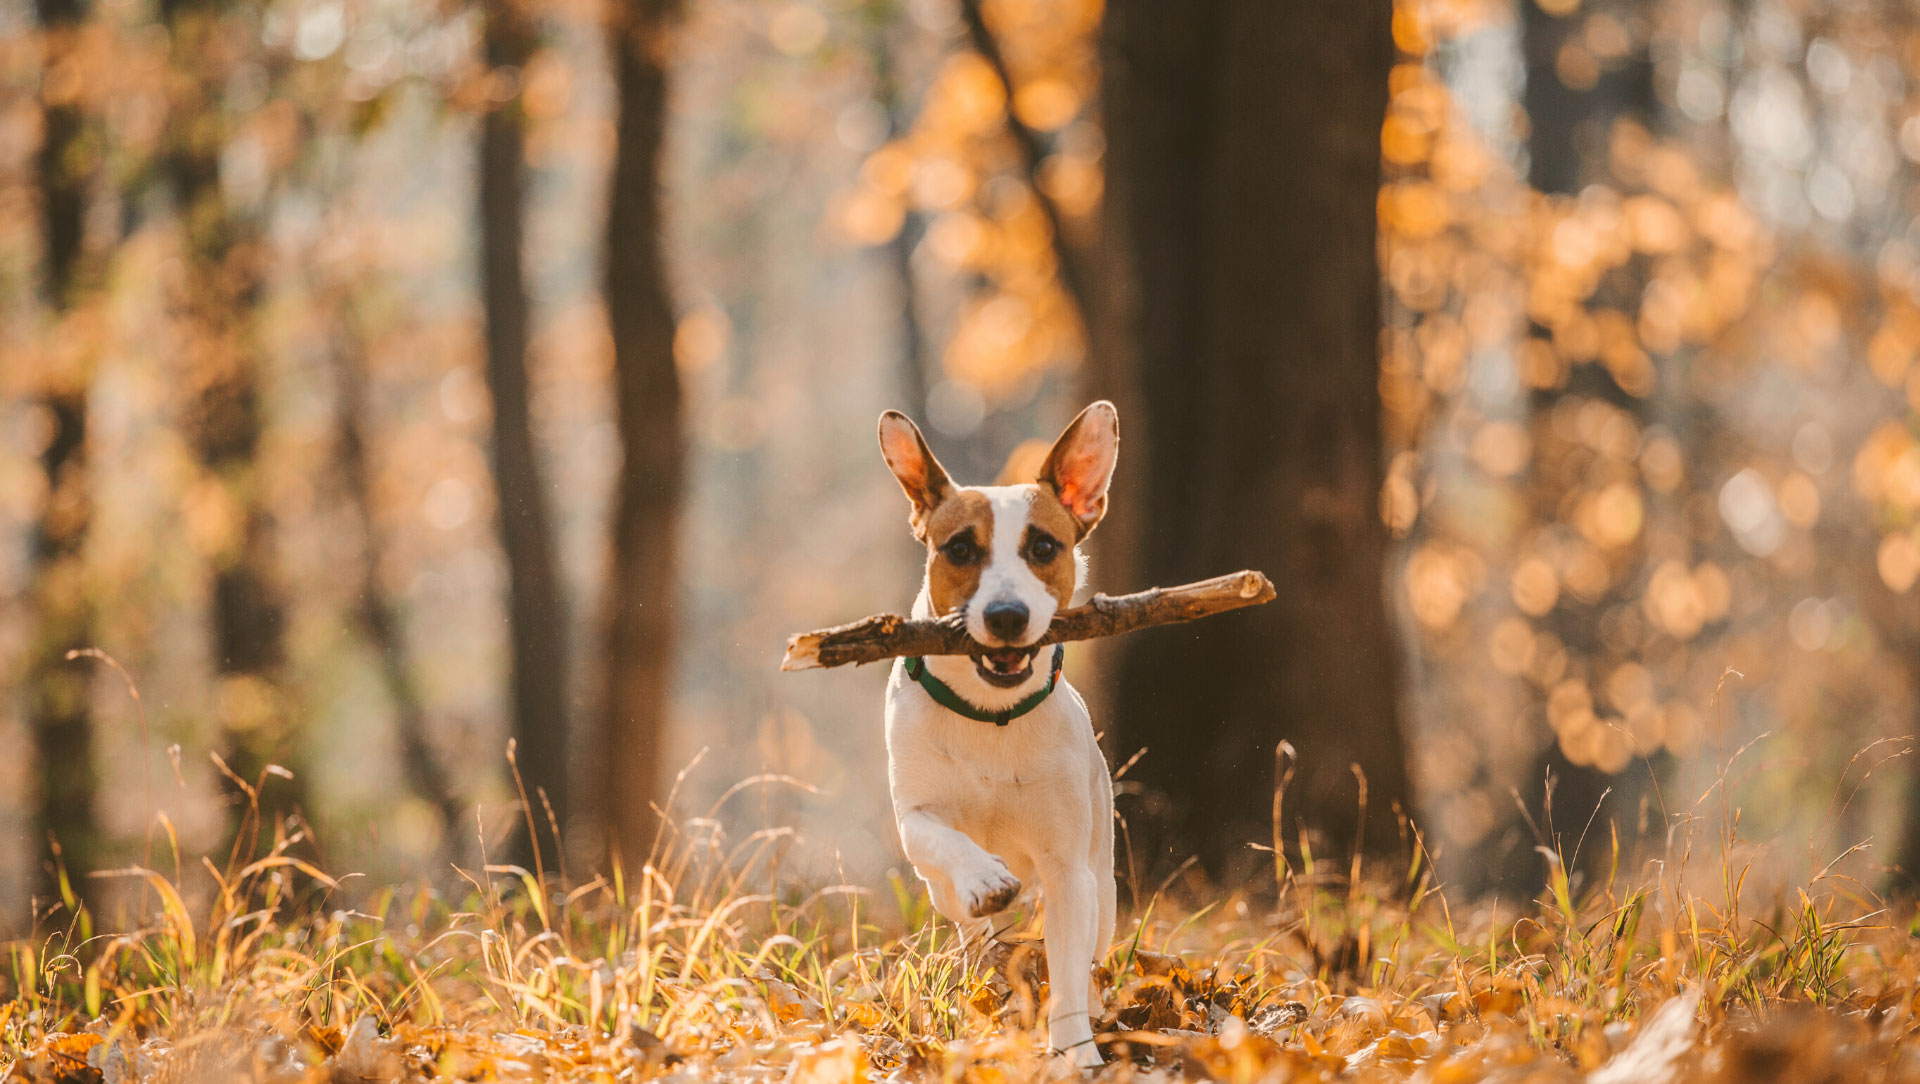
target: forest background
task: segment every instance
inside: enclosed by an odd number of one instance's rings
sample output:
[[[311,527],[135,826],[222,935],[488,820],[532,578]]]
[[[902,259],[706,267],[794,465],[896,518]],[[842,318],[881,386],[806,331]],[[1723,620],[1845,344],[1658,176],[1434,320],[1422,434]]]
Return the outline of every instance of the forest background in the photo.
[[[1301,756],[1280,837],[1289,849],[1393,848],[1413,818],[1447,883],[1467,892],[1536,891],[1548,840],[1586,864],[1647,846],[1727,767],[1745,836],[1779,848],[1765,876],[1803,880],[1844,849],[1857,877],[1898,889],[1920,865],[1920,692],[1920,15],[1896,0],[1420,0],[1322,5],[1066,0],[475,0],[13,0],[0,8],[0,746],[0,927],[22,927],[59,880],[148,860],[156,823],[188,853],[224,850],[237,832],[304,831],[317,859],[388,881],[527,847],[513,770],[581,870],[645,847],[677,774],[676,802],[716,833],[793,824],[787,875],[874,884],[900,865],[881,780],[880,669],[788,676],[776,669],[786,634],[909,604],[921,558],[872,438],[879,410],[907,409],[961,479],[989,481],[1097,395],[1120,404],[1124,442],[1112,516],[1094,538],[1093,586],[1117,592],[1259,566],[1282,596],[1264,610],[1068,652],[1121,778],[1134,881],[1182,868],[1232,884],[1265,864],[1279,741]],[[729,792],[760,771],[805,785]],[[248,824],[247,786],[270,816]]]

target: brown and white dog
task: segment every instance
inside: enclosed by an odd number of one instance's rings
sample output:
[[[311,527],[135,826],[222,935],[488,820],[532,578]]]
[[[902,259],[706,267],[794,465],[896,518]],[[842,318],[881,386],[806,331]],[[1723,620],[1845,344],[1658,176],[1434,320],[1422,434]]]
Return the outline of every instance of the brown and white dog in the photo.
[[[1076,547],[1102,519],[1118,447],[1117,412],[1102,400],[1086,408],[1057,439],[1035,483],[973,487],[953,484],[910,419],[890,410],[879,421],[882,454],[911,502],[910,525],[928,552],[925,579],[912,611],[915,618],[960,613],[978,648],[973,654],[897,661],[889,682],[885,708],[891,796],[903,847],[940,913],[956,923],[970,943],[991,933],[991,916],[1011,906],[1024,887],[1037,885],[1044,907],[1046,957],[1050,976],[1049,1042],[1083,1068],[1102,1064],[1091,1029],[1092,966],[1109,948],[1114,930],[1113,803],[1110,775],[1083,699],[1058,676],[1058,649],[1032,647],[1079,587],[1084,568]]]

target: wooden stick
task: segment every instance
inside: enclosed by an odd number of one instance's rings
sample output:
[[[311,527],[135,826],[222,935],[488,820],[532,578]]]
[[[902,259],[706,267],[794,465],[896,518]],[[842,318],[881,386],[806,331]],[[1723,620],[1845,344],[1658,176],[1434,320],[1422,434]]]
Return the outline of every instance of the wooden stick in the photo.
[[[1035,646],[1105,637],[1154,626],[1184,622],[1273,601],[1277,594],[1271,582],[1262,572],[1248,570],[1174,587],[1153,589],[1117,597],[1097,594],[1086,604],[1060,611]],[[835,667],[851,663],[862,664],[900,656],[963,655],[981,651],[983,647],[970,637],[958,615],[918,620],[895,614],[881,614],[840,626],[791,636],[780,668],[785,671]]]

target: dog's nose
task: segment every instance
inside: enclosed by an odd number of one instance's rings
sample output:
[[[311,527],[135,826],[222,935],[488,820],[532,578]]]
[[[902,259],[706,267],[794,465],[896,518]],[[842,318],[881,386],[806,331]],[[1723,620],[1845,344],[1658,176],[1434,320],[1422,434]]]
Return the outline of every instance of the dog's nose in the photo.
[[[1029,612],[1026,606],[1020,602],[998,601],[988,604],[983,612],[983,617],[987,630],[1001,640],[1012,641],[1024,634],[1028,622]]]

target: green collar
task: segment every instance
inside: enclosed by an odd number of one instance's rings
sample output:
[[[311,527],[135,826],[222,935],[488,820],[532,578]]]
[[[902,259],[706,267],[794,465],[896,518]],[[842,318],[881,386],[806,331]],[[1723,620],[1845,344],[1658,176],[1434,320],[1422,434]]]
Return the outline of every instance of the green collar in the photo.
[[[1006,727],[1011,720],[1027,714],[1039,706],[1055,689],[1064,662],[1064,645],[1056,645],[1050,676],[1045,686],[1003,711],[990,711],[977,707],[961,697],[950,687],[932,675],[920,657],[906,657],[904,662],[907,675],[919,683],[937,703],[955,713],[976,721],[991,722],[1000,727]]]

